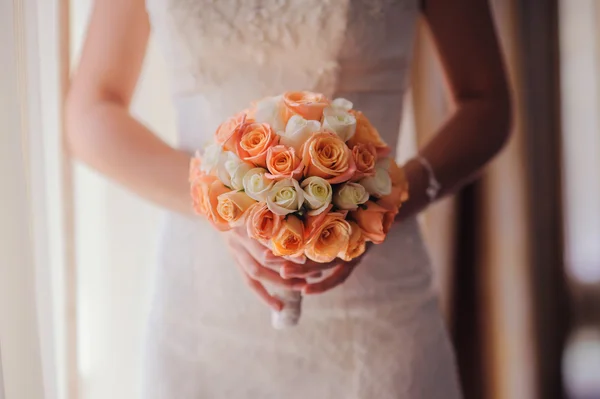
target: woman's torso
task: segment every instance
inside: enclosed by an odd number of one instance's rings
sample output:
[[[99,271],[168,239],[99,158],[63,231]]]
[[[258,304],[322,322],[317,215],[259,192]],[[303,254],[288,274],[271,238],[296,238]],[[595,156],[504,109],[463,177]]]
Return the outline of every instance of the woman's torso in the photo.
[[[247,107],[251,101],[290,90],[309,90],[322,92],[330,96],[348,98],[369,117],[393,149],[397,145],[402,104],[410,65],[415,24],[420,7],[417,0],[146,0],[153,28],[164,52],[169,69],[173,96],[178,117],[180,145],[191,152],[211,140],[214,130],[226,118]]]
[[[328,293],[305,297],[300,325],[284,332],[271,329],[268,310],[244,284],[228,250],[208,222],[169,213],[162,235],[159,264],[149,329],[145,390],[147,398],[187,397],[227,398],[459,398],[451,351],[431,287],[431,266],[414,217],[394,227],[385,242],[372,248],[346,282]],[[169,66],[181,147],[191,152],[212,140],[213,132],[223,120],[260,98],[290,90],[311,90],[350,100],[371,119],[391,148],[396,148],[419,3],[415,0],[146,0],[153,28]]]

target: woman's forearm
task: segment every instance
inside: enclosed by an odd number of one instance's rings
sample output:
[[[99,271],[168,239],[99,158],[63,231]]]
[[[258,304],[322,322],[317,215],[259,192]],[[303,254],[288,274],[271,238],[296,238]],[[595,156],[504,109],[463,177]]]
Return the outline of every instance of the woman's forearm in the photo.
[[[511,117],[509,97],[504,94],[494,98],[476,98],[461,102],[456,111],[435,136],[419,153],[429,162],[442,188],[438,194],[438,198],[456,191],[476,175],[481,169],[502,147],[509,135]],[[429,182],[429,176],[427,171],[416,159],[412,159],[404,166],[409,185],[410,198],[401,208],[397,219],[402,219],[419,212],[429,205],[430,200],[426,193]]]
[[[120,183],[137,194],[157,204],[185,214],[192,212],[187,179],[190,155],[169,146],[131,116],[126,108],[119,104],[104,100],[87,106],[67,105],[67,135],[70,148],[74,156],[110,178]]]

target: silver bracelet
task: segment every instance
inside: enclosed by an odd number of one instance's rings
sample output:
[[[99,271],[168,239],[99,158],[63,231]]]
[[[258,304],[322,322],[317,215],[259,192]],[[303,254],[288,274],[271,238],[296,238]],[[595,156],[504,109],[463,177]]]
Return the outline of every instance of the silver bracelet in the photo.
[[[422,156],[417,156],[416,159],[425,169],[428,175],[428,186],[426,190],[426,193],[432,203],[436,199],[442,187],[440,183],[436,177],[432,167],[428,160]]]

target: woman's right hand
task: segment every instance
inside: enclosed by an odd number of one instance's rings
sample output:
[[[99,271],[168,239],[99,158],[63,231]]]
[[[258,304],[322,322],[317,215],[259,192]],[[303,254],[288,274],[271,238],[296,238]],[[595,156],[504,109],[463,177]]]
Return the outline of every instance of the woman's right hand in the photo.
[[[302,278],[283,278],[280,274],[280,269],[294,263],[274,255],[271,250],[256,240],[248,236],[245,227],[238,227],[224,233],[225,239],[238,266],[246,283],[267,305],[276,311],[280,311],[283,307],[283,303],[268,292],[263,283],[267,283],[281,288],[293,290],[302,291],[307,284],[306,280]]]

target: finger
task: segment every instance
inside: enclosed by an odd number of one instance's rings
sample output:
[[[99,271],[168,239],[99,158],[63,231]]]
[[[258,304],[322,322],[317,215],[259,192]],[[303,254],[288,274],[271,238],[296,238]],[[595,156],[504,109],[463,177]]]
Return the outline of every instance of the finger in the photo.
[[[288,264],[291,264],[292,262],[281,257],[274,255],[271,249],[267,247],[258,241],[247,237],[243,239],[243,245],[253,258],[257,261],[262,265],[268,268],[279,272],[280,268]]]
[[[312,284],[308,284],[304,289],[303,293],[307,295],[316,294],[322,293],[332,289],[341,284],[346,280],[351,273],[355,266],[351,264],[339,264],[334,270],[331,275],[321,281]]]
[[[271,308],[276,311],[280,311],[283,307],[283,303],[278,299],[270,295],[264,286],[258,281],[254,279],[249,275],[245,271],[241,263],[236,259],[236,264],[240,270],[245,282],[259,297],[264,302]]]
[[[299,277],[303,278],[308,276],[312,274],[319,273],[333,268],[340,263],[339,262],[319,263],[311,261],[304,264],[288,264],[282,267],[280,271],[282,277],[286,278]]]
[[[263,285],[257,280],[252,279],[248,275],[248,279],[247,281],[251,289],[253,289],[256,293],[269,307],[278,312],[282,310],[284,305],[282,301],[271,295],[269,293]]]
[[[302,290],[307,284],[304,279],[294,278],[284,279],[286,278],[281,277],[279,273],[263,266],[247,252],[242,249],[235,253],[245,271],[253,280],[266,281],[281,287],[293,290]]]

